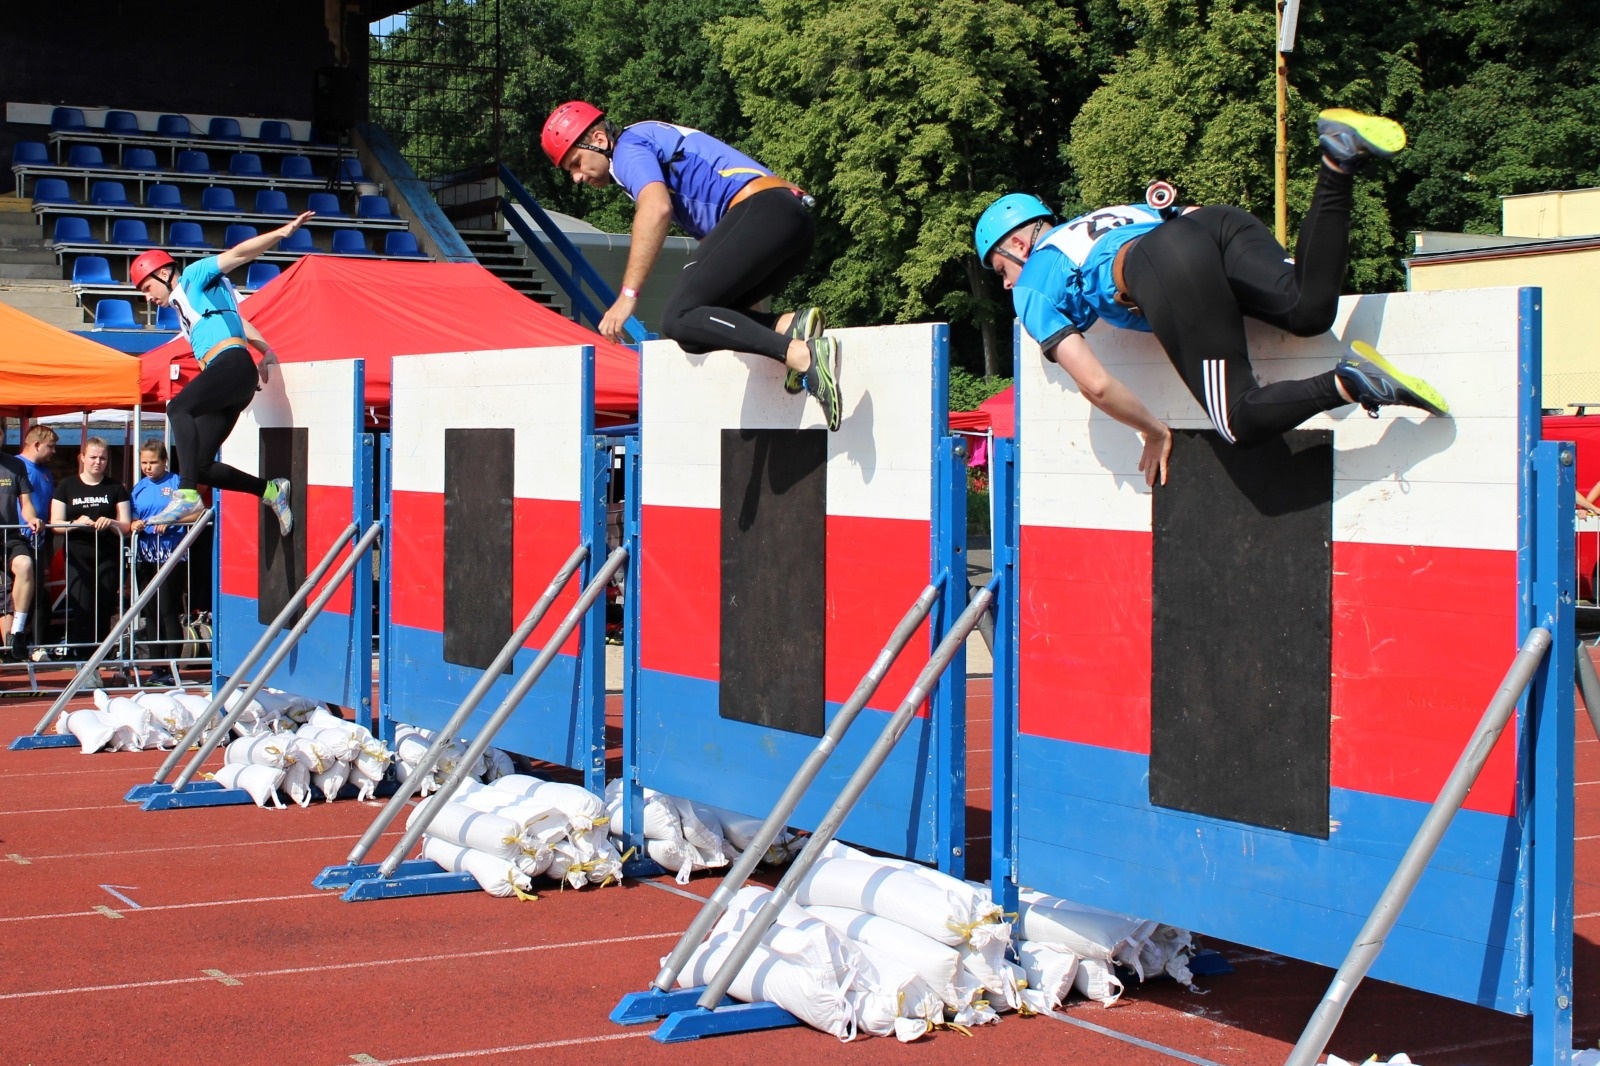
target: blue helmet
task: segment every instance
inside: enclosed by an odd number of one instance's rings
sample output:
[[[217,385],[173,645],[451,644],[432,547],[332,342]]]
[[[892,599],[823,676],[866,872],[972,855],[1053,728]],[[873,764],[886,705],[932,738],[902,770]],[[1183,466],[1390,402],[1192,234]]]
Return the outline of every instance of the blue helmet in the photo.
[[[1053,214],[1041,199],[1031,194],[1011,192],[997,200],[982,213],[975,227],[975,244],[978,256],[983,265],[988,269],[990,253],[1004,237],[1019,227],[1033,221],[1052,218]]]

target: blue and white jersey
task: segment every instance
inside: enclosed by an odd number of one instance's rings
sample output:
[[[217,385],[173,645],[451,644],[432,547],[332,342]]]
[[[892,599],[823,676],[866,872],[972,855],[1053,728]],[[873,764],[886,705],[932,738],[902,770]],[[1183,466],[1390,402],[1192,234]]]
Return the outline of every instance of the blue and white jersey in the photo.
[[[131,490],[131,504],[134,517],[147,520],[164,511],[182,482],[178,473],[169,471],[162,479],[141,478]],[[160,535],[149,529],[141,530],[137,538],[138,557],[142,562],[163,563],[181,541],[188,529],[187,525],[173,525]]]
[[[657,121],[647,121],[628,126],[617,137],[611,160],[611,175],[635,202],[645,186],[655,182],[665,182],[671,199],[674,223],[696,239],[703,238],[721,219],[734,195],[752,180],[773,173],[754,160],[713,137],[695,129]]]
[[[1015,312],[1028,334],[1047,352],[1070,334],[1085,332],[1100,318],[1119,328],[1150,331],[1144,318],[1116,302],[1113,263],[1117,250],[1131,240],[1148,232],[1163,220],[1156,211],[1141,205],[1118,205],[1082,215],[1049,230],[1038,238],[1012,289]]]
[[[30,495],[37,515],[42,521],[48,523],[55,490],[55,479],[47,468],[39,466],[26,457],[20,455],[15,457],[23,464],[31,487]],[[42,546],[50,534],[47,530],[43,530],[29,537],[36,548]],[[20,501],[17,510],[17,521],[22,522]]]
[[[231,338],[245,339],[244,329],[238,307],[237,295],[231,281],[221,272],[218,257],[212,256],[200,260],[186,268],[179,277],[172,294],[172,303],[178,313],[181,331],[188,341],[197,361],[218,344]]]

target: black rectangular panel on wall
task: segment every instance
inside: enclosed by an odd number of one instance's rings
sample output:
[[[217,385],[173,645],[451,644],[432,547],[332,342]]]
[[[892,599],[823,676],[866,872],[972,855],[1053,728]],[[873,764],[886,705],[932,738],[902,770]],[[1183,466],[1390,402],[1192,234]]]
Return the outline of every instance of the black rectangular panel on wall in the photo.
[[[1331,626],[1332,433],[1298,430],[1256,448],[1238,448],[1211,432],[1175,431],[1170,482],[1154,491],[1153,563],[1150,802],[1155,805],[1323,838],[1328,837]]]
[[[822,430],[724,430],[721,439],[721,484],[720,717],[813,736],[821,736],[826,726],[824,709],[827,433]]]
[[[515,431],[511,429],[446,429],[444,445],[444,660],[457,664],[485,670],[513,633],[513,600]]]
[[[258,622],[268,626],[293,597],[306,576],[306,529],[309,519],[306,504],[308,465],[308,430],[303,427],[263,427],[259,431],[260,476],[265,479],[286,478],[291,482],[291,507],[296,518],[290,537],[283,537],[275,514],[257,501],[254,505],[259,513],[258,596]],[[233,494],[226,505],[249,506],[244,496]]]

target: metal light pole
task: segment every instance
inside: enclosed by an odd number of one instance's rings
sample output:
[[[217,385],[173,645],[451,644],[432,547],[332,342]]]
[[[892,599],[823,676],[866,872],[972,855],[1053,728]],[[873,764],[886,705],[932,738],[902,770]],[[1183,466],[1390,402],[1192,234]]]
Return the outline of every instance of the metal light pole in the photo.
[[[1287,102],[1288,88],[1287,53],[1292,52],[1298,16],[1299,0],[1277,0],[1275,5],[1277,33],[1276,56],[1276,138],[1275,161],[1275,234],[1279,243],[1287,247],[1287,182],[1288,160],[1287,129]]]

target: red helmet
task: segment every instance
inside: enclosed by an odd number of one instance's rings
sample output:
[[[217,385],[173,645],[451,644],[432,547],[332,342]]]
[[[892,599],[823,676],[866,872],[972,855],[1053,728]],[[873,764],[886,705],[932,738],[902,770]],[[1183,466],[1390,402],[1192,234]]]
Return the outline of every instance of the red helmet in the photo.
[[[560,166],[565,155],[585,132],[604,116],[605,112],[591,104],[583,101],[569,101],[557,107],[548,117],[543,127],[541,139],[543,150],[554,165]]]
[[[153,249],[143,253],[134,259],[130,265],[129,272],[129,282],[137,288],[147,278],[163,267],[175,264],[173,259],[167,252],[157,249]]]

